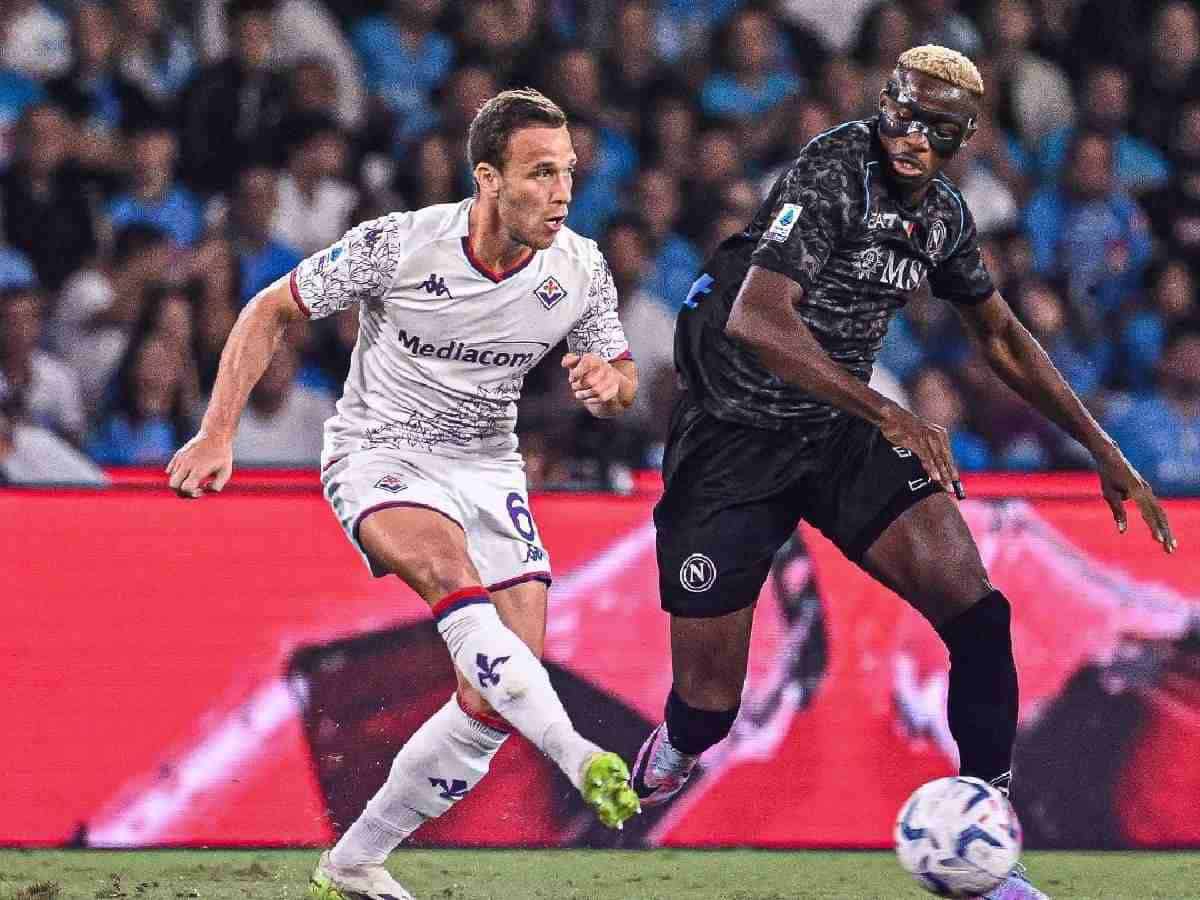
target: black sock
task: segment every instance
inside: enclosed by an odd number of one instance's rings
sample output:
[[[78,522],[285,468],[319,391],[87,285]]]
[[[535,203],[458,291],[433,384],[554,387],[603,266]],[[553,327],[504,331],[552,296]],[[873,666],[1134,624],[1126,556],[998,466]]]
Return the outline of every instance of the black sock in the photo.
[[[990,781],[1006,776],[1011,770],[1012,748],[1016,733],[1018,706],[1018,685],[1010,634],[1010,606],[1001,591],[993,591],[968,610],[936,629],[950,652],[951,665],[949,679],[948,714],[950,730],[957,743],[961,759],[960,773]]]
[[[669,741],[676,750],[689,755],[699,755],[723,739],[730,731],[738,713],[738,707],[729,710],[717,711],[702,710],[690,706],[672,689],[666,702],[665,715]]]

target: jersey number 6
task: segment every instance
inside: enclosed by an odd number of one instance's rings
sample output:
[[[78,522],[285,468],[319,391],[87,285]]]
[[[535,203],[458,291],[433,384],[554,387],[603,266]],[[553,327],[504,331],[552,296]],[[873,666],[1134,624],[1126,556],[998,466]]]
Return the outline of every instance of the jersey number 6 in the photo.
[[[524,540],[533,542],[536,535],[532,514],[524,504],[525,502],[522,496],[516,492],[511,492],[507,497],[506,503],[509,515],[516,531]]]

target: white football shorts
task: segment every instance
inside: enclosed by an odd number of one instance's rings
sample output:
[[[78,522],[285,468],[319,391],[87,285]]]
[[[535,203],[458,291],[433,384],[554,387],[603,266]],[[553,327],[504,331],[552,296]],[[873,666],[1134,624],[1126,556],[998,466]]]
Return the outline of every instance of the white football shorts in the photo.
[[[534,579],[550,583],[550,562],[528,505],[527,485],[521,460],[454,459],[421,452],[410,452],[389,448],[373,448],[348,454],[327,463],[321,474],[324,492],[345,532],[376,578],[388,574],[367,556],[358,539],[358,530],[366,517],[383,509],[406,506],[430,509],[450,519],[463,529],[470,557],[488,590],[495,591]]]

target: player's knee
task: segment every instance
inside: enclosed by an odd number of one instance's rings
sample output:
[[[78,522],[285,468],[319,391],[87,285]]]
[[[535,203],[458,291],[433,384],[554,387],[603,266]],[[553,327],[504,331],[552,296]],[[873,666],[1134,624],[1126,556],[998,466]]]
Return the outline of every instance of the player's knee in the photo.
[[[390,571],[409,586],[428,602],[432,603],[465,587],[471,587],[479,584],[479,576],[465,560],[429,558],[425,556],[404,554],[391,557],[385,564]]]

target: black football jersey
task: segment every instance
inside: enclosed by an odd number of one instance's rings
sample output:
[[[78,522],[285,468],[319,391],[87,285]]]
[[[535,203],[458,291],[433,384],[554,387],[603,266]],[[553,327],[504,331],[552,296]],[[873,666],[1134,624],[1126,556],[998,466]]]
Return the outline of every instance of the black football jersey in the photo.
[[[796,312],[832,359],[866,382],[892,316],[927,278],[932,294],[954,303],[973,304],[990,297],[994,287],[980,255],[974,221],[958,190],[941,174],[935,177],[921,202],[914,208],[903,207],[883,174],[887,159],[878,139],[874,119],[843,124],[814,138],[777,182],[747,228],[720,244],[694,284],[678,318],[675,342],[676,364],[689,390],[707,411],[721,419],[769,429],[830,425],[844,413],[770,373],[752,354],[723,331],[736,296],[751,264],[775,271],[799,283],[805,292]]]

